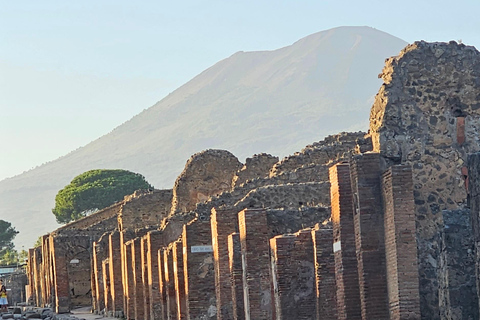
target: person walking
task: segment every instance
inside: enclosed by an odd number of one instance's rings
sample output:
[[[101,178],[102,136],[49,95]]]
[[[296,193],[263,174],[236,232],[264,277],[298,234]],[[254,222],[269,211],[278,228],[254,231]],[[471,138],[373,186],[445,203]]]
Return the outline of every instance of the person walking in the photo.
[[[4,285],[2,280],[0,280],[0,312],[8,312],[7,306],[8,308],[7,291],[5,285]]]

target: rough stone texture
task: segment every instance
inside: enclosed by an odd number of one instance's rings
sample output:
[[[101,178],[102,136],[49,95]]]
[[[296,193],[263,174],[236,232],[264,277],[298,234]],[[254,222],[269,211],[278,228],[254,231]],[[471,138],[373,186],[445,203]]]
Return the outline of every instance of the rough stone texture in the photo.
[[[283,185],[262,187],[251,191],[242,199],[234,205],[238,208],[269,208],[273,209],[278,208],[297,208],[303,206],[314,206],[321,205],[326,206],[330,203],[329,190],[331,185],[327,182],[312,182],[308,183],[291,184]]]
[[[351,133],[343,132],[336,135],[332,135],[327,137],[323,140],[307,146],[303,150],[285,158],[276,164],[275,164],[270,173],[270,176],[277,176],[285,172],[292,171],[305,165],[318,164],[322,165],[340,159],[348,159],[352,154],[356,153],[360,150],[363,152],[371,150],[371,141],[364,138],[365,133],[361,132]]]
[[[275,309],[275,319],[316,319],[316,297],[315,276],[314,255],[311,229],[306,229],[292,235],[275,236],[270,241],[272,277]]]
[[[444,229],[440,237],[439,285],[440,289],[439,295],[440,309],[440,319],[479,320],[479,314],[475,266],[474,244],[470,219],[470,212],[467,208],[466,210],[443,210]]]
[[[233,320],[244,320],[245,318],[244,300],[243,279],[243,274],[242,261],[241,250],[240,233],[233,233],[228,236],[228,245],[229,267],[231,282],[232,309],[233,315]]]
[[[279,235],[296,232],[297,231],[309,227],[314,227],[317,223],[321,223],[330,218],[330,208],[318,207],[304,207],[296,210],[272,209],[266,210],[267,226],[269,232],[269,236],[272,237]]]
[[[266,212],[261,209],[247,209],[238,213],[239,226],[241,245],[243,273],[245,319],[272,319],[272,309],[270,276],[269,263],[270,265],[269,246],[270,233],[268,228]]]
[[[407,165],[396,165],[389,168],[382,176],[382,192],[384,207],[385,245],[389,308],[390,320],[415,319],[420,319],[420,306],[416,239],[415,234],[415,209],[413,195],[413,184],[411,167]]]
[[[355,242],[354,223],[353,219],[354,211],[350,174],[350,166],[346,163],[341,163],[330,168],[331,197],[332,209],[332,213],[331,217],[333,226],[333,246],[335,262],[335,269],[337,289],[337,311],[339,320],[347,320],[361,319],[361,308],[359,287],[358,270],[355,246]]]
[[[335,259],[332,245],[333,241],[333,231],[331,222],[317,226],[312,231],[312,239],[314,247],[315,278],[316,300],[316,313],[317,319],[328,320],[337,320],[336,280],[335,271]]]
[[[210,195],[217,195],[223,192],[231,189],[232,181],[235,174],[241,167],[241,164],[235,156],[229,152],[224,150],[214,150],[210,149],[193,155],[187,162],[185,168],[176,181],[173,190],[173,197],[171,214],[190,211],[194,210],[197,203],[206,201]]]
[[[121,205],[118,215],[118,224],[119,230],[130,229],[138,229],[150,226],[158,226],[163,219],[168,216],[171,209],[172,198],[173,194],[172,190],[154,190],[152,191],[137,191],[133,194],[125,197],[121,204]]]
[[[354,205],[354,221],[355,239],[358,269],[359,284],[362,319],[388,320],[389,316],[387,290],[384,237],[384,214],[382,204],[380,176],[380,157],[378,153],[367,153],[353,156],[351,163],[351,177]]]
[[[471,220],[473,232],[474,248],[475,258],[476,274],[477,296],[480,297],[480,153],[477,153],[469,155],[468,160],[468,185],[469,197],[471,209]]]
[[[250,158],[247,158],[243,166],[236,174],[233,179],[232,184],[232,188],[243,184],[249,180],[252,180],[256,178],[262,178],[268,176],[270,171],[274,164],[278,162],[280,158],[265,153],[257,154]]]
[[[419,253],[420,292],[422,319],[439,319],[438,282],[437,270],[439,249],[438,240],[439,230],[442,225],[441,211],[460,208],[466,205],[467,195],[462,169],[465,165],[467,154],[479,151],[480,111],[480,54],[475,48],[453,42],[447,43],[428,43],[421,41],[408,46],[396,57],[388,59],[381,75],[384,82],[377,95],[370,116],[370,130],[374,151],[379,152],[393,163],[407,163],[413,166],[414,193],[416,209],[417,237]]]

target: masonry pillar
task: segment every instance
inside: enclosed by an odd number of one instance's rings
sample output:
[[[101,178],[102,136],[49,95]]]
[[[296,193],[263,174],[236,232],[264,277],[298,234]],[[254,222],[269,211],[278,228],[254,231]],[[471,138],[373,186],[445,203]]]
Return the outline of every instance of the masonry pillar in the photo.
[[[150,294],[149,296],[150,291],[148,287],[148,267],[147,263],[148,247],[147,241],[148,241],[147,235],[142,237],[140,242],[141,246],[141,279],[142,279],[141,283],[143,299],[143,306],[144,310],[143,312],[144,316],[144,320],[150,320]]]
[[[123,289],[123,310],[126,316],[129,312],[128,307],[131,306],[129,295],[133,294],[130,287],[129,289],[129,284],[131,287],[131,281],[128,281],[132,274],[131,267],[131,247],[126,245],[133,238],[134,234],[131,230],[121,230],[120,233],[121,265]],[[130,269],[130,274],[126,271]],[[133,317],[133,312],[129,314]]]
[[[236,211],[231,209],[221,209],[213,208],[211,214],[210,218],[212,234],[212,243],[214,260],[215,276],[215,286],[217,306],[217,320],[228,319],[232,319],[233,315],[232,302],[232,292],[229,268],[228,241],[228,237],[230,234],[235,232],[238,227]]]
[[[330,223],[329,225],[321,225],[312,230],[312,239],[314,247],[315,270],[316,298],[316,305],[317,319],[328,320],[337,320],[337,314],[336,289],[335,266],[335,260],[332,245],[333,241],[332,237],[333,231]]]
[[[109,266],[109,262],[108,258],[102,261],[102,275],[104,287],[103,291],[104,293],[104,300],[106,315],[107,315],[109,314],[107,313],[112,311],[112,302],[110,288]]]
[[[272,318],[272,306],[270,276],[269,236],[270,232],[268,228],[266,213],[265,209],[245,209],[238,214],[243,270],[243,275],[245,319],[259,320]]]
[[[158,285],[160,294],[161,308],[161,314],[159,318],[163,320],[168,320],[167,311],[167,306],[166,293],[167,289],[166,274],[169,271],[165,269],[165,247],[159,249],[157,253],[158,267],[158,273],[159,275],[158,280]]]
[[[104,299],[105,295],[104,294],[104,287],[102,269],[102,263],[101,256],[102,246],[97,242],[93,242],[93,273],[92,271],[93,277],[92,282],[93,280],[92,288],[95,292],[93,296],[94,296],[93,302],[94,306],[94,310],[98,313],[102,312],[105,307]]]
[[[175,290],[174,274],[173,259],[173,253],[172,248],[170,245],[164,252],[164,268],[165,284],[166,306],[166,312],[168,320],[173,320],[177,319],[176,295]]]
[[[391,320],[412,319],[421,319],[420,308],[418,268],[415,217],[415,207],[413,193],[412,171],[409,165],[397,165],[390,167],[382,176],[382,190],[384,202],[385,222],[385,242],[387,277],[388,287],[389,310]]]
[[[53,264],[54,275],[55,291],[55,313],[66,313],[70,312],[70,296],[69,279],[68,275],[67,266],[65,247],[63,245],[63,239],[59,237],[51,237],[53,249],[53,257],[54,255]]]
[[[187,319],[186,301],[185,292],[185,288],[183,252],[183,244],[181,240],[172,243],[173,256],[174,266],[173,264],[174,272],[174,278],[176,298],[177,308],[177,319],[182,320]]]
[[[184,272],[187,313],[188,319],[213,319],[217,318],[216,311],[215,282],[213,259],[213,250],[211,242],[211,229],[210,222],[205,222],[198,220],[194,220],[183,227],[182,239],[183,243]]]
[[[41,258],[42,260],[41,251],[41,247],[34,248],[34,286],[35,302],[36,306],[40,306],[42,305],[41,288],[40,280],[41,272],[40,274],[41,268]]]
[[[228,236],[228,245],[229,267],[230,281],[231,285],[232,307],[232,314],[234,320],[244,320],[245,318],[244,302],[243,279],[243,274],[242,261],[241,250],[240,233],[233,233]]]
[[[126,314],[126,320],[135,319],[135,288],[134,283],[133,260],[133,239],[125,243],[124,256],[125,260],[124,265],[124,270],[125,274],[124,281],[124,287],[125,303],[124,307]]]
[[[133,242],[131,247],[132,251],[132,264],[133,278],[134,300],[134,319],[139,320],[144,319],[144,303],[143,290],[142,271],[143,267],[141,258],[142,254],[142,248],[141,246],[142,238],[138,237],[131,241]]]
[[[353,215],[353,203],[350,174],[350,166],[346,163],[341,163],[333,166],[329,170],[329,177],[331,185],[331,214],[333,226],[333,247],[335,262],[335,269],[337,289],[337,311],[339,320],[357,320],[361,319],[360,297],[357,264]]]
[[[147,233],[147,271],[148,277],[147,284],[149,293],[150,301],[150,309],[149,311],[151,320],[162,319],[162,315],[163,301],[161,300],[159,284],[159,268],[158,251],[161,247],[163,243],[163,237],[160,231],[155,230]]]
[[[109,236],[109,263],[110,289],[112,300],[112,311],[115,317],[118,317],[122,316],[123,310],[123,289],[121,269],[121,254],[120,233],[117,231],[113,231]]]
[[[275,319],[300,319],[316,320],[316,297],[314,260],[312,236],[311,229],[304,230],[292,235],[281,235],[270,239],[270,243],[272,267],[272,279],[274,289]]]
[[[388,320],[389,316],[388,310],[384,236],[384,220],[381,193],[380,153],[366,153],[354,156],[351,162],[351,173],[354,208],[354,218],[355,238],[359,279],[359,285],[362,319]]]

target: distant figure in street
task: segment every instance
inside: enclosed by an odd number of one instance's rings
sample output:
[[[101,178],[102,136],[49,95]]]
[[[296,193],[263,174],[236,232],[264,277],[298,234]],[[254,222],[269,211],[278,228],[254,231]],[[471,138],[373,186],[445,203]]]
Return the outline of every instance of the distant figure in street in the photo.
[[[8,310],[7,308],[8,304],[6,287],[3,285],[3,281],[1,279],[0,281],[0,312],[7,312]]]

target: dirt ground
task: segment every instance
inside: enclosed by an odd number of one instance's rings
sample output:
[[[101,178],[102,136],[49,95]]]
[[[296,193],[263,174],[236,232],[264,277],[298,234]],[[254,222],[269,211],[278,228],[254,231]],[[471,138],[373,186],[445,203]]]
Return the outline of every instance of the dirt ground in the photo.
[[[91,313],[90,310],[92,308],[88,307],[83,307],[85,308],[79,308],[71,311],[71,314],[76,317],[85,319],[86,320],[102,319],[105,320],[118,320],[118,318],[108,317],[104,317],[101,315],[96,315]]]

